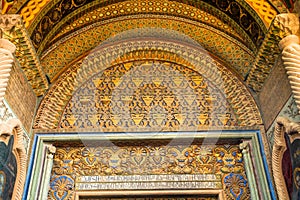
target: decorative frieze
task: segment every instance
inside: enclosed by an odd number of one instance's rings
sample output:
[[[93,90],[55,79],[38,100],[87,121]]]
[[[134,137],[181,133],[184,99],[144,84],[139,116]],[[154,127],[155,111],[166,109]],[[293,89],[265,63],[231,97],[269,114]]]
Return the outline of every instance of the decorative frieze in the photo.
[[[75,192],[82,191],[91,191],[95,190],[99,191],[116,190],[145,190],[168,189],[179,189],[183,190],[198,189],[206,189],[217,190],[224,189],[229,199],[238,197],[244,199],[249,199],[249,190],[244,167],[244,162],[241,151],[237,145],[203,145],[197,142],[185,145],[181,144],[175,145],[166,140],[154,141],[140,140],[142,141],[116,141],[112,144],[100,143],[96,146],[91,145],[84,147],[73,144],[71,149],[68,144],[61,146],[57,143],[50,185],[49,199],[60,199],[63,195],[67,198],[72,198]]]

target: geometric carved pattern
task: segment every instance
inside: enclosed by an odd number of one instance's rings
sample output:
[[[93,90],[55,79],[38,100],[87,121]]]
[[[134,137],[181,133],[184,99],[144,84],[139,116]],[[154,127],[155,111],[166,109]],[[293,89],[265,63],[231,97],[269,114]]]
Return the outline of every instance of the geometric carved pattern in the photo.
[[[133,2],[134,7],[131,6],[127,8],[122,12],[122,7],[117,6],[111,11],[117,13],[117,17],[126,15],[126,9],[140,11],[137,13],[149,14],[159,11],[156,8],[165,15],[169,10],[173,10],[171,15],[176,16],[185,12],[188,13],[192,13],[189,11],[184,11],[186,4],[195,7],[189,10],[203,8],[217,16],[222,15],[220,18],[226,18],[233,22],[230,24],[237,24],[236,29],[241,29],[248,34],[255,46],[258,47],[264,37],[264,34],[261,26],[265,24],[258,25],[257,21],[261,21],[260,18],[256,19],[242,6],[237,1],[227,1],[224,3],[217,1],[206,1],[205,3],[201,1],[193,2],[195,1],[184,1],[184,4],[179,0],[180,8],[176,9],[172,7],[173,5],[172,1],[159,2],[159,6],[155,7],[151,6],[157,3],[152,1],[148,2],[150,6],[149,10],[138,2]],[[47,38],[49,31],[55,27],[60,25],[61,20],[67,21],[70,13],[76,13],[77,16],[87,12],[87,9],[103,7],[103,3],[92,1],[83,0],[81,1],[74,1],[68,0],[58,2],[52,7],[41,14],[42,16],[34,27],[31,38],[36,49],[40,50],[40,45],[45,40],[50,40],[51,38]],[[110,1],[106,4],[115,4],[119,1]],[[74,15],[71,21],[75,21],[76,17]],[[227,16],[224,17],[224,12]],[[139,10],[143,8],[145,10]],[[166,8],[166,11],[162,10]]]
[[[129,62],[109,68],[101,72],[89,80],[77,90],[64,110],[60,123],[60,128],[100,128],[103,132],[127,131],[161,131],[190,130],[196,130],[200,127],[207,127],[212,126],[216,127],[229,126],[234,126],[238,124],[233,112],[227,105],[228,103],[223,95],[215,85],[191,69],[172,63],[147,60],[148,61],[142,61],[137,60],[133,62]]]
[[[176,32],[188,36],[208,51],[232,67],[243,77],[245,77],[251,68],[254,57],[253,53],[245,46],[227,35],[215,29],[213,29],[203,24],[190,21],[187,24],[187,19],[182,19],[177,17],[167,16],[148,15],[144,16],[140,16],[130,17],[126,16],[117,18],[117,19],[96,23],[91,26],[73,33],[71,37],[65,38],[54,45],[42,57],[41,61],[45,71],[52,81],[54,81],[57,75],[67,68],[70,64],[72,62],[80,56],[85,55],[92,51],[108,39],[120,34],[121,35],[133,29],[143,33],[144,29],[160,29],[168,33]],[[180,41],[181,37],[174,40],[176,41]]]
[[[176,12],[176,17],[184,19],[188,19],[209,25],[216,28],[221,31],[232,36],[241,42],[246,45],[251,49],[256,49],[253,43],[249,37],[240,27],[232,28],[228,25],[229,22],[225,23],[224,21],[233,21],[229,17],[224,14],[221,16],[215,16],[205,11],[207,5],[203,5],[200,9],[195,9],[195,7],[183,4],[178,2],[165,0],[152,0],[151,3],[131,1],[118,2],[117,4],[109,5],[100,8],[96,8],[91,12],[86,13],[80,17],[76,18],[76,20],[70,19],[70,23],[66,23],[67,25],[63,27],[56,27],[49,32],[47,37],[48,39],[46,47],[54,43],[60,39],[76,30],[83,28],[87,24],[95,23],[101,21],[107,20],[113,18],[119,17],[120,15],[125,16],[146,14],[159,15],[163,14],[164,15],[174,16]],[[220,18],[225,18],[228,20],[220,20]],[[220,15],[222,13],[217,13]]]
[[[186,46],[178,45],[174,45],[174,42],[158,42],[149,41],[141,43],[135,42],[129,42],[96,51],[84,60],[79,62],[72,67],[72,70],[68,70],[66,75],[62,76],[53,89],[47,94],[38,111],[34,126],[36,129],[41,128],[57,128],[59,120],[62,115],[62,109],[66,106],[67,102],[73,94],[74,88],[77,88],[92,77],[112,65],[125,64],[129,62],[139,61],[145,59],[164,61],[175,63],[191,68],[199,73],[210,81],[215,83],[216,87],[222,92],[228,102],[227,108],[234,109],[238,120],[238,125],[243,126],[248,126],[261,124],[261,119],[257,108],[254,101],[244,86],[223,66],[199,49],[197,50],[190,49]],[[153,48],[153,51],[147,51],[140,48]],[[170,49],[167,51],[158,51],[157,48]],[[72,82],[75,78],[76,83]],[[129,52],[124,54],[125,50]],[[67,76],[70,74],[73,78]],[[177,54],[171,53],[172,52],[177,52]]]
[[[58,143],[56,146],[57,150],[54,157],[54,161],[50,183],[49,199],[59,199],[63,196],[70,200],[76,190],[76,180],[81,176],[113,176],[120,177],[134,175],[165,175],[188,174],[214,174],[222,178],[222,187],[225,191],[227,199],[250,199],[249,193],[248,182],[246,178],[243,159],[241,151],[237,145],[228,145],[216,144],[218,145],[203,144],[196,142],[184,145],[175,145],[165,140],[153,141],[146,140],[142,141],[114,141],[108,144],[104,141],[97,141],[85,147],[80,144],[72,143],[63,145]]]

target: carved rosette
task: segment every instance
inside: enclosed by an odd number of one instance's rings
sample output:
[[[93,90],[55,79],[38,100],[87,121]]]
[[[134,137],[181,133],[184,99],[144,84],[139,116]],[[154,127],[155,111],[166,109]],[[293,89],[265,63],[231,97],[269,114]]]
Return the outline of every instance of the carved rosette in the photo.
[[[289,35],[280,41],[279,46],[283,51],[282,52],[282,58],[285,68],[287,72],[290,84],[292,89],[292,93],[294,94],[295,101],[299,110],[300,110],[300,49],[299,40],[298,36],[294,35]]]
[[[14,59],[13,53],[15,52],[16,48],[14,44],[9,41],[5,39],[0,39],[0,101],[2,101],[4,97],[7,85],[9,79],[10,73]]]

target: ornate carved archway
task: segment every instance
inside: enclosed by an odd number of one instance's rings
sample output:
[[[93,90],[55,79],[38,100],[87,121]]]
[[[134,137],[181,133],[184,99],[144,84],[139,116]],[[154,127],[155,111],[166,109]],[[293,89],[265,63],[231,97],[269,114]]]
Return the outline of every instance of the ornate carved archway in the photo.
[[[117,37],[116,42],[112,41],[105,42],[84,58],[79,58],[65,73],[61,75],[56,85],[53,86],[43,100],[37,113],[34,128],[39,129],[74,128],[80,127],[65,126],[61,123],[64,119],[63,115],[69,119],[69,122],[75,120],[74,115],[66,114],[66,109],[70,109],[72,103],[78,94],[79,90],[91,84],[94,89],[98,87],[106,73],[111,81],[105,82],[106,86],[111,85],[110,90],[114,90],[117,85],[115,81],[110,78],[114,77],[120,79],[130,79],[131,84],[135,84],[132,78],[132,68],[136,69],[148,64],[160,66],[153,71],[149,78],[157,78],[164,79],[163,76],[170,75],[170,79],[179,77],[176,73],[181,74],[183,79],[194,84],[198,84],[211,85],[205,89],[211,90],[215,88],[222,97],[225,109],[221,113],[217,113],[219,121],[231,121],[230,116],[235,118],[235,122],[229,123],[212,123],[207,126],[249,126],[262,124],[261,118],[255,102],[247,89],[228,67],[209,54],[200,46],[195,42],[189,38],[179,34],[174,38],[166,37],[170,34],[156,38],[150,37],[146,34],[142,37],[130,38],[126,38],[126,31],[123,36]],[[154,71],[159,70],[162,66],[164,62],[164,68],[168,68],[170,73],[175,70],[174,74],[160,74],[153,75]],[[198,92],[195,97],[200,98],[199,95],[206,95],[209,101],[217,100],[215,94]],[[198,79],[198,83],[193,82],[191,76],[186,74],[193,74],[194,78]],[[145,72],[139,72],[141,77]],[[201,124],[201,119],[196,123]],[[197,89],[193,85],[192,90]],[[97,128],[94,125],[89,128]],[[91,101],[102,101],[95,99]],[[172,84],[177,81],[172,80]],[[103,93],[103,98],[107,98]],[[121,75],[119,70],[123,71]],[[117,129],[113,129],[109,131],[114,131]],[[112,73],[114,70],[117,74]],[[95,83],[98,79],[99,83]],[[181,88],[178,84],[177,88]],[[97,91],[101,93],[105,91]],[[204,80],[203,83],[199,80]]]

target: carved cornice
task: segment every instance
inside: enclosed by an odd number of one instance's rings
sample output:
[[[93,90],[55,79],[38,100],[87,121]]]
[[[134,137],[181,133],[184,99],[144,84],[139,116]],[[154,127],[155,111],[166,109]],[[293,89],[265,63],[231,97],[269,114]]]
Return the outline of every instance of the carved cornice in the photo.
[[[3,100],[8,82],[10,74],[10,73],[14,59],[13,53],[15,52],[16,48],[17,47],[8,40],[4,39],[1,38],[0,41],[0,102]]]
[[[287,148],[284,136],[285,133],[290,134],[292,134],[299,133],[300,129],[300,124],[292,122],[291,123],[288,119],[281,117],[280,116],[277,120],[275,127],[274,136],[274,144],[272,152],[272,165],[273,175],[277,192],[278,196],[280,200],[285,200],[289,199],[289,195],[287,189],[287,187],[285,183],[283,174],[282,169],[282,161],[283,155]]]
[[[233,106],[240,122],[240,126],[249,126],[262,124],[261,118],[256,104],[244,85],[224,66],[217,62],[208,55],[202,52],[203,50],[183,45],[174,41],[151,41],[151,38],[146,41],[124,42],[100,49],[92,53],[85,59],[75,64],[64,74],[60,78],[55,86],[53,86],[42,102],[38,111],[34,126],[35,129],[52,129],[57,128],[62,112],[68,101],[79,86],[97,73],[112,65],[132,61],[136,59],[145,59],[145,55],[149,59],[163,60],[178,63],[198,71],[202,75],[207,78],[218,86],[220,90],[224,92],[230,105]],[[163,49],[165,52],[159,52],[159,49]],[[207,64],[210,67],[203,67]]]
[[[15,56],[20,64],[20,65],[24,72],[34,91],[37,96],[41,96],[48,87],[48,83],[45,74],[42,69],[39,59],[32,44],[29,36],[23,24],[21,16],[17,15],[0,15],[0,26],[3,32],[3,38],[10,40],[17,47],[16,50]]]
[[[10,119],[8,122],[0,124],[0,135],[5,137],[1,137],[1,141],[6,142],[10,136],[14,136],[13,152],[16,158],[17,164],[17,174],[13,192],[12,199],[17,200],[21,200],[22,198],[25,181],[26,175],[27,154],[23,144],[23,131],[21,127],[21,122],[17,119]]]
[[[267,76],[268,76],[276,61],[281,52],[277,44],[285,37],[292,34],[296,34],[299,29],[299,16],[296,14],[281,14],[276,16],[259,50],[257,55],[253,66],[246,81],[250,88],[252,88],[255,92],[259,92],[262,88]]]

